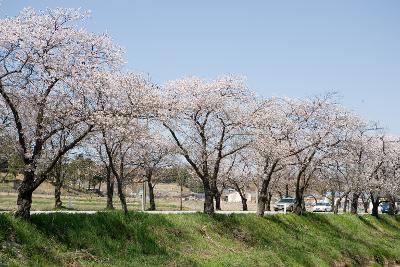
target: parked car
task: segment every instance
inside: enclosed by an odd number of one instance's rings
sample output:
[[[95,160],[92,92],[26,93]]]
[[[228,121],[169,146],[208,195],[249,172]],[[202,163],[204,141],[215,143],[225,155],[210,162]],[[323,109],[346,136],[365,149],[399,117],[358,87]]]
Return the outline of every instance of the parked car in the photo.
[[[395,205],[394,207],[393,204],[389,202],[382,202],[380,205],[381,211],[382,213],[397,214],[399,210],[398,209]]]
[[[290,197],[286,197],[279,200],[279,201],[275,203],[274,208],[275,211],[284,210],[285,204],[286,206],[286,211],[293,211],[294,208],[295,198]]]
[[[313,212],[330,212],[332,211],[332,207],[330,203],[324,202],[320,202],[316,203],[313,207]]]

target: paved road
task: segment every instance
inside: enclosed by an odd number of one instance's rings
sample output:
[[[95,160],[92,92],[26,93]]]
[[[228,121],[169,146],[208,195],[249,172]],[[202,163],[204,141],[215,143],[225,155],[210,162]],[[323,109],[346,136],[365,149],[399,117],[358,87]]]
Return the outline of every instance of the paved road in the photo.
[[[65,210],[56,210],[52,211],[31,211],[31,215],[36,214],[45,214],[56,213],[77,214],[94,214],[98,212],[99,211],[85,211]],[[200,212],[202,211],[179,211],[167,210],[169,211],[163,210],[165,211],[144,211],[144,213],[155,214],[188,214]],[[257,212],[255,211],[217,211],[214,213],[221,214],[227,214],[225,215],[234,214],[254,214]],[[273,214],[284,213],[282,212],[268,211],[264,213],[266,214],[264,215],[275,215]],[[0,211],[0,213],[11,213],[11,211]]]
[[[98,212],[96,211],[81,211],[67,210],[63,210],[57,211],[59,210],[56,210],[52,211],[31,211],[30,213],[31,215],[36,214],[42,214],[59,213],[64,213],[69,214],[67,213],[74,214],[80,214],[78,213],[87,214],[94,214]],[[13,211],[0,211],[0,213],[13,213]]]
[[[94,214],[100,211],[86,211],[64,210],[55,210],[53,211],[31,211],[31,215],[38,214],[64,213],[69,214]],[[171,210],[165,211],[166,210],[162,211],[144,211],[144,213],[153,214],[190,214],[199,212],[203,212],[201,211],[175,211]],[[257,212],[255,211],[227,211],[223,210],[225,211],[217,211],[214,213],[221,214],[229,215],[232,214],[254,214]],[[278,214],[282,214],[285,212],[279,211],[280,212],[272,211],[265,211],[265,216],[273,215]],[[320,214],[332,214],[332,212],[320,212]],[[0,211],[0,213],[11,213],[11,211]],[[365,213],[359,213],[357,214],[362,215],[367,214]],[[341,211],[339,214],[343,214]]]
[[[190,213],[203,212],[201,211],[145,211],[145,213],[156,214],[185,214]],[[220,214],[227,214],[225,215],[234,214],[254,214],[257,212],[255,211],[215,211],[215,213]],[[273,211],[269,211],[264,213],[267,215],[271,215],[279,213],[277,212]]]
[[[72,210],[50,210],[46,211],[31,211],[31,214],[48,214],[55,213],[76,214],[94,214],[98,212],[103,212],[101,211],[92,211]],[[158,210],[154,211],[136,211],[138,212],[142,212],[150,214],[191,214],[199,212],[203,213],[201,212],[203,211],[195,210],[186,210],[182,211],[178,210]],[[254,210],[247,211],[235,210],[223,210],[221,211],[215,211],[215,213],[220,214],[230,215],[231,214],[254,214],[257,212]],[[268,216],[278,214],[284,214],[284,212],[282,211],[265,211],[265,216]],[[333,212],[317,212],[320,214],[333,214]],[[12,211],[1,211],[0,209],[0,213],[12,213]],[[358,215],[365,215],[369,213],[359,212],[358,211]],[[341,211],[337,214],[346,214]]]
[[[202,212],[203,211],[145,211],[145,213],[156,214],[187,214],[191,213]],[[225,215],[234,214],[254,214],[257,212],[253,210],[251,211],[228,211],[222,210],[224,211],[215,211],[215,213],[220,214],[227,214]],[[280,214],[284,214],[284,212],[282,211],[265,211],[265,213],[264,213],[266,216],[271,215]],[[333,214],[333,212],[318,212],[318,214]],[[363,215],[368,213],[359,212],[358,215]],[[339,212],[338,214],[344,214],[343,212]]]

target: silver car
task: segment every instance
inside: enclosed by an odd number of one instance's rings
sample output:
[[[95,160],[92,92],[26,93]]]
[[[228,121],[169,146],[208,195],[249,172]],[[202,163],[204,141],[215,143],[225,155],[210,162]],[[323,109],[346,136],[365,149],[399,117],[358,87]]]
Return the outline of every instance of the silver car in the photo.
[[[330,212],[332,211],[332,207],[330,203],[324,202],[319,202],[318,204],[317,202],[313,208],[313,212]]]
[[[295,198],[290,197],[286,197],[279,200],[279,201],[275,203],[274,208],[275,211],[284,210],[284,209],[286,205],[286,211],[293,211],[294,208]]]

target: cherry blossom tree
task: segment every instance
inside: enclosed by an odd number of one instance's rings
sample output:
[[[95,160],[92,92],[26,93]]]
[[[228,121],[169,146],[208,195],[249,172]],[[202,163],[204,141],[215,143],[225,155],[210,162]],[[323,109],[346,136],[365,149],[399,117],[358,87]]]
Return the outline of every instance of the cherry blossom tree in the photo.
[[[217,183],[217,187],[216,192],[214,197],[215,199],[215,210],[222,210],[221,205],[221,197],[225,189],[227,189],[228,184],[226,172],[225,174],[224,171],[228,171],[229,174],[229,167],[227,170],[223,170],[222,169],[221,174],[218,178]]]
[[[127,181],[131,181],[135,172],[135,157],[138,152],[134,149],[138,143],[147,133],[148,118],[153,117],[156,112],[158,103],[155,87],[149,80],[142,75],[131,73],[115,73],[110,72],[101,75],[97,80],[98,86],[105,89],[99,96],[98,104],[101,110],[98,114],[99,118],[97,119],[99,131],[89,141],[108,171],[114,176],[117,183],[117,189],[122,208],[125,214],[128,212],[124,190],[125,185]]]
[[[381,180],[384,195],[390,201],[394,208],[395,206],[395,201],[400,202],[400,140],[398,136],[387,136],[387,140],[385,142],[385,153],[386,163],[384,169],[384,178],[382,182]]]
[[[263,100],[256,112],[252,121],[253,125],[254,142],[251,144],[249,156],[254,164],[257,178],[258,198],[258,203],[257,212],[259,216],[263,216],[267,205],[270,207],[271,198],[272,198],[271,182],[278,183],[279,174],[288,164],[287,160],[297,152],[289,149],[289,135],[293,128],[292,123],[286,115],[285,109],[287,108],[286,103],[280,99]]]
[[[328,196],[331,202],[333,212],[338,215],[340,204],[344,198],[344,211],[348,210],[347,209],[347,199],[352,189],[352,181],[353,169],[347,151],[337,147],[332,149],[333,150],[329,157],[325,160],[319,173],[311,187],[315,189],[321,193],[321,195],[327,192],[331,192],[331,196]]]
[[[140,173],[142,178],[147,184],[149,191],[149,198],[150,206],[148,210],[156,210],[154,189],[157,183],[162,180],[165,170],[172,167],[174,161],[173,154],[175,149],[172,143],[166,138],[159,133],[160,129],[152,129],[150,128],[135,142],[133,147],[134,153],[132,160]]]
[[[254,184],[254,173],[252,163],[248,162],[248,158],[238,154],[233,157],[229,163],[227,170],[224,174],[226,177],[226,182],[228,187],[234,188],[239,195],[241,199],[242,205],[242,211],[248,211],[247,198],[247,193],[250,189],[250,185]]]
[[[298,100],[287,100],[290,107],[289,112],[286,116],[290,118],[295,128],[288,136],[289,149],[296,152],[292,159],[291,165],[296,175],[296,183],[294,212],[301,215],[305,209],[303,200],[305,192],[309,186],[312,179],[316,177],[316,172],[320,170],[324,161],[330,156],[330,150],[345,140],[357,123],[357,118],[350,112],[341,106],[331,101],[329,94],[326,97],[300,101]]]
[[[337,170],[346,175],[345,180],[347,189],[346,193],[351,193],[350,210],[351,213],[357,214],[359,198],[362,196],[365,202],[370,194],[368,187],[369,181],[379,170],[382,167],[382,145],[379,145],[379,139],[377,135],[377,128],[363,123],[360,123],[356,130],[349,136],[348,140],[341,145],[342,153],[339,154],[338,163],[341,167]]]
[[[110,166],[108,157],[105,150],[104,143],[99,141],[99,137],[93,139],[95,140],[90,140],[91,142],[88,147],[92,148],[90,153],[91,157],[95,158],[97,162],[99,162],[102,167],[103,171],[103,175],[105,176],[106,186],[106,192],[107,198],[106,205],[106,209],[111,210],[115,209],[114,208],[113,200],[114,194],[114,190],[115,180]]]
[[[169,82],[165,85],[162,95],[165,106],[159,114],[159,118],[171,135],[180,153],[190,165],[203,184],[205,195],[204,212],[209,214],[214,213],[214,205],[213,200],[217,192],[217,185],[221,163],[227,157],[236,153],[249,145],[250,141],[243,137],[248,134],[246,124],[249,120],[252,111],[254,96],[244,85],[243,79],[231,76],[225,76],[211,81],[207,81],[197,77],[192,77]]]
[[[48,176],[49,181],[53,184],[54,188],[54,193],[55,203],[54,207],[58,209],[62,207],[61,194],[61,190],[64,184],[68,174],[68,166],[67,168],[68,160],[67,155],[62,155],[57,162]],[[54,152],[64,149],[66,144],[66,140],[65,136],[68,136],[68,134],[65,134],[61,132],[53,136],[49,143],[50,147],[47,149],[43,149],[45,150],[44,155],[49,154],[50,159],[54,157]]]
[[[364,195],[368,195],[372,203],[372,215],[378,217],[378,208],[382,198],[391,199],[397,195],[398,195],[399,181],[397,171],[399,167],[399,138],[397,137],[385,135],[378,135],[374,134],[369,140],[367,147],[367,156],[365,170],[366,168],[365,184],[366,190],[364,191]]]
[[[2,106],[12,114],[12,126],[18,141],[19,151],[24,163],[24,178],[18,190],[18,195],[16,216],[29,219],[32,199],[32,192],[43,182],[62,156],[74,147],[95,128],[95,115],[98,107],[96,99],[101,88],[97,88],[92,76],[105,70],[118,68],[121,63],[121,49],[114,44],[106,35],[93,34],[83,29],[78,28],[72,24],[87,17],[87,13],[83,13],[78,10],[68,9],[57,9],[38,12],[31,8],[26,8],[15,18],[0,19],[0,90]],[[37,167],[41,159],[43,149],[52,136],[67,128],[72,130],[63,149],[57,152],[47,166],[38,171]]]
[[[132,162],[130,158],[131,156],[134,141],[137,137],[137,133],[133,132],[124,132],[124,135],[120,132],[110,131],[102,131],[102,139],[101,141],[104,148],[105,153],[108,160],[108,165],[117,182],[117,188],[118,194],[123,212],[126,214],[128,213],[128,209],[124,190],[125,184],[124,184],[134,173],[134,167]]]

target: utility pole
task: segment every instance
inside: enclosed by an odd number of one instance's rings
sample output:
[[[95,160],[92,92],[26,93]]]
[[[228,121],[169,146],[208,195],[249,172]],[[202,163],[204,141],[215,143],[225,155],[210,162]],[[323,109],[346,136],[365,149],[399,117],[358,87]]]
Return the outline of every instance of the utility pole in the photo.
[[[182,212],[183,208],[183,180],[181,175],[180,184],[180,209]]]
[[[145,211],[146,207],[146,180],[143,180],[142,191],[142,211]],[[149,129],[149,119],[147,115],[146,117],[146,127],[148,131]]]
[[[146,207],[146,181],[143,181],[142,188],[142,211],[145,211]]]

